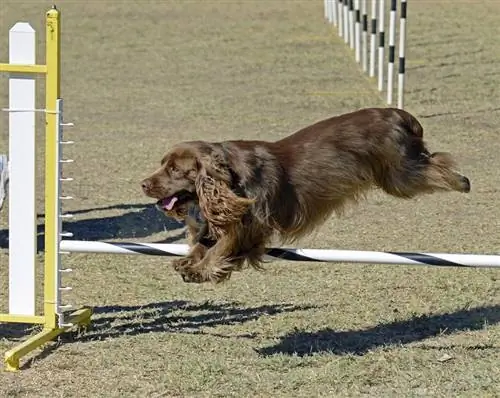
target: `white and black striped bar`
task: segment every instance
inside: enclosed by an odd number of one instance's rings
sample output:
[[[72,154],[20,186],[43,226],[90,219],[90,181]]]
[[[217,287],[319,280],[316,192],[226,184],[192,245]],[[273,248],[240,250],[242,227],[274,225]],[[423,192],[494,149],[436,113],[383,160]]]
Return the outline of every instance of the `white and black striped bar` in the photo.
[[[404,105],[404,97],[405,75],[405,61],[406,39],[406,29],[407,7],[407,0],[401,0],[400,28],[399,35],[400,35],[399,50],[399,59],[398,82],[398,108],[403,109]]]
[[[395,252],[359,251],[343,250],[313,249],[270,248],[267,252],[267,260],[276,260],[318,262],[331,262],[377,264],[414,265],[444,266],[451,267],[483,267],[487,268],[500,267],[500,255],[464,254],[432,253],[404,252],[400,253]],[[162,244],[127,242],[105,242],[62,240],[60,247],[62,252],[85,253],[95,253],[163,256],[185,256],[188,252],[188,245],[182,244]]]
[[[393,100],[394,67],[395,59],[395,48],[396,26],[397,4],[397,0],[391,0],[390,18],[389,33],[389,57],[388,64],[387,87],[387,104],[391,105]]]

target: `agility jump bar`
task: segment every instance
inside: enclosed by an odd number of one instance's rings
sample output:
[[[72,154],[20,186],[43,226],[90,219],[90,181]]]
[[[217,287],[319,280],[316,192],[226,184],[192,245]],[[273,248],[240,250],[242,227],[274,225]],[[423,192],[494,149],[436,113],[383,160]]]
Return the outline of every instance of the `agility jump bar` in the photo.
[[[500,255],[466,254],[433,253],[361,251],[345,250],[316,249],[269,248],[266,255],[266,260],[278,260],[312,262],[355,263],[376,264],[421,265],[451,267],[482,267],[487,268],[500,267]],[[183,256],[187,255],[189,248],[186,244],[170,244],[148,243],[62,240],[60,243],[60,251],[68,253],[90,253],[113,254],[166,256]]]

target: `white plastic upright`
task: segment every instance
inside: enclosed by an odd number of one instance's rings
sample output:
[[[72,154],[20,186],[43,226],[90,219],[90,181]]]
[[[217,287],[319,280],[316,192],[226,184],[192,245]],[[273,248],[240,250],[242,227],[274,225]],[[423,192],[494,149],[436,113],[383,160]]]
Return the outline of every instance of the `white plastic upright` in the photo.
[[[9,313],[16,315],[35,315],[35,265],[37,245],[35,183],[36,179],[35,154],[35,80],[33,75],[11,73],[9,80],[9,155],[10,159],[9,198]],[[35,56],[35,30],[27,23],[16,23],[9,32],[9,63],[31,65],[36,63]]]

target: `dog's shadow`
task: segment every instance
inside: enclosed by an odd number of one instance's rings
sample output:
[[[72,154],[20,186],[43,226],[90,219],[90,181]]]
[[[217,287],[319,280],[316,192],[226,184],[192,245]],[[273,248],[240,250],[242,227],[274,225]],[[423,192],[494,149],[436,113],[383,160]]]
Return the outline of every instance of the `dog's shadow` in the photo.
[[[330,353],[340,355],[350,354],[355,355],[363,355],[374,349],[389,346],[403,345],[424,340],[435,336],[446,335],[462,331],[472,331],[484,329],[485,324],[494,325],[500,323],[500,305],[494,305],[462,310],[451,313],[431,315],[424,315],[404,320],[377,325],[368,329],[341,331],[328,328],[313,332],[309,332],[297,330],[283,336],[277,344],[256,350],[261,356],[268,356],[279,354],[306,356],[318,353]],[[480,347],[483,348],[500,348],[497,344],[496,347]]]
[[[147,237],[154,234],[184,228],[183,224],[165,216],[152,205],[128,204],[122,204],[107,207],[79,210],[70,212],[75,216],[96,211],[111,210],[126,210],[124,214],[96,218],[76,220],[71,220],[63,222],[63,231],[73,233],[73,239],[95,241],[117,239],[139,239]],[[37,242],[38,252],[44,251],[44,225],[42,224],[37,226]],[[8,248],[9,244],[8,234],[8,229],[0,230],[0,248]],[[160,242],[164,243],[170,243],[184,238],[184,230],[179,233]],[[43,213],[37,217],[44,218]]]

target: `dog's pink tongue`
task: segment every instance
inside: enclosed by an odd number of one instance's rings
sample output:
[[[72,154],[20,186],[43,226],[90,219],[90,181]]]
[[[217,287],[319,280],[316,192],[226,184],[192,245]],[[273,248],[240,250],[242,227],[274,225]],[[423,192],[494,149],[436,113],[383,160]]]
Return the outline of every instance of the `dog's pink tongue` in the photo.
[[[163,201],[163,205],[164,209],[168,210],[168,211],[172,210],[175,204],[178,199],[176,196],[170,196],[172,197],[165,198]]]

